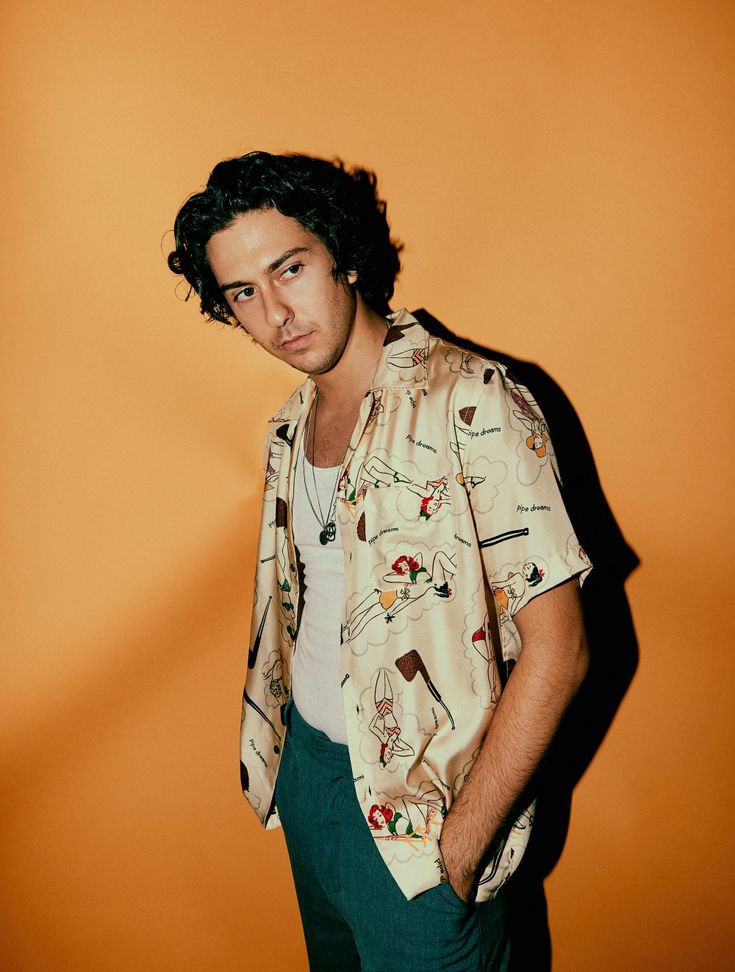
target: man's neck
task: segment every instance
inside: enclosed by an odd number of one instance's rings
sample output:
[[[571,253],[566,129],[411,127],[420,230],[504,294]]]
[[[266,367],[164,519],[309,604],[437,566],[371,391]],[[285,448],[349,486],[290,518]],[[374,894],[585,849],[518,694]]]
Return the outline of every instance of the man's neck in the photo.
[[[388,325],[385,319],[368,307],[358,295],[354,324],[343,353],[337,365],[327,373],[311,376],[317,387],[323,410],[338,411],[349,409],[359,403],[370,388],[382,351]]]

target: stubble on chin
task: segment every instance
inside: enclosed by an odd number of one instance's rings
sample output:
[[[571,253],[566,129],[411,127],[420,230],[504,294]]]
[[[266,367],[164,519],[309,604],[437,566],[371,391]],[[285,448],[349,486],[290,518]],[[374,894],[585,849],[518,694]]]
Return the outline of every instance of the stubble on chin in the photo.
[[[338,365],[346,349],[348,341],[345,337],[342,341],[338,337],[335,344],[322,349],[320,354],[318,350],[315,357],[310,356],[302,362],[291,359],[284,359],[295,369],[310,376],[326,374]]]
[[[317,366],[309,368],[306,372],[310,375],[322,375],[327,373],[333,369],[339,362],[345,349],[341,349],[339,350],[335,350],[319,364]]]

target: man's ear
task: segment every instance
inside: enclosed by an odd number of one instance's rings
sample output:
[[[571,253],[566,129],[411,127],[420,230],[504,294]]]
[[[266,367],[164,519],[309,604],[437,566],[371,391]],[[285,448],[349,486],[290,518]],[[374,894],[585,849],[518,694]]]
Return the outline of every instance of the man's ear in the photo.
[[[346,278],[349,284],[351,285],[355,284],[358,278],[358,274],[356,270],[349,270],[346,274]]]

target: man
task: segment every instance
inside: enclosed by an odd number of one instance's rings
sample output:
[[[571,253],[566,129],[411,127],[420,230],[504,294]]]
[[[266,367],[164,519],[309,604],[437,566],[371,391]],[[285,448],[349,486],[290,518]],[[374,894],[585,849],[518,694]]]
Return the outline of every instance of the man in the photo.
[[[198,292],[204,315],[242,328],[267,351],[309,376],[271,421],[264,452],[265,483],[251,643],[243,708],[241,763],[244,791],[265,827],[284,826],[312,970],[484,970],[507,969],[509,957],[504,885],[521,860],[533,821],[533,799],[528,787],[587,668],[587,650],[577,591],[591,564],[575,537],[559,492],[554,454],[545,421],[529,392],[503,366],[431,337],[407,311],[388,311],[399,261],[372,175],[311,157],[251,154],[216,165],[204,191],[191,197],[178,213],[169,265]]]

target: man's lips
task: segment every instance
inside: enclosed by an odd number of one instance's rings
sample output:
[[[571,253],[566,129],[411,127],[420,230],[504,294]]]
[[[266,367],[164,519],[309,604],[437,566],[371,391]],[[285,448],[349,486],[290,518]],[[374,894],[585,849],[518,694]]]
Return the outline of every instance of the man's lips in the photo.
[[[306,346],[310,340],[312,332],[307,332],[304,334],[295,336],[281,343],[281,349],[288,352],[297,351]]]

